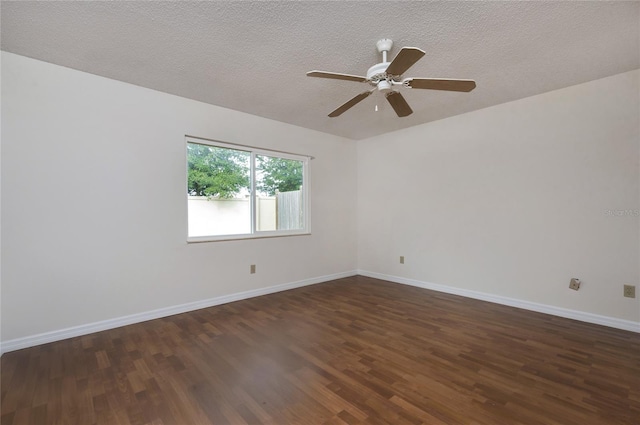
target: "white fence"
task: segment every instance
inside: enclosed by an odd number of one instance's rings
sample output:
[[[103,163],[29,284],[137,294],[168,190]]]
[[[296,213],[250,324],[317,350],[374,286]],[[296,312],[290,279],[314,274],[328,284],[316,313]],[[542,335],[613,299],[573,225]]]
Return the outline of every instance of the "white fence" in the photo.
[[[250,233],[250,198],[238,198],[226,199],[210,198],[203,196],[188,196],[188,234],[193,237],[198,236],[241,234]],[[256,205],[256,220],[257,230],[262,231],[293,229],[302,228],[302,196],[301,191],[286,192],[278,193],[273,197],[258,197]]]

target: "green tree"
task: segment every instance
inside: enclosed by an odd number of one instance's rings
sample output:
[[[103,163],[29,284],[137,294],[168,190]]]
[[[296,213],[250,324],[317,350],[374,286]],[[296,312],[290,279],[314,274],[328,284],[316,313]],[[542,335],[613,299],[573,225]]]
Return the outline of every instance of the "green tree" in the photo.
[[[258,190],[272,197],[277,191],[284,192],[299,190],[303,182],[303,163],[299,161],[281,158],[257,155],[257,174],[256,185]]]
[[[244,188],[248,189],[250,185],[249,170],[249,153],[241,151],[198,144],[189,143],[187,147],[188,171],[188,191],[189,195],[227,198],[231,198],[239,193]]]

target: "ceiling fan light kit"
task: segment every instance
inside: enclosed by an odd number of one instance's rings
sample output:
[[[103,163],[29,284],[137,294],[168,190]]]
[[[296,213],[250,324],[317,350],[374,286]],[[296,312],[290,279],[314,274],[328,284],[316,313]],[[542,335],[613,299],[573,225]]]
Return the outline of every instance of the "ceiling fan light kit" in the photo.
[[[376,89],[384,94],[387,100],[399,117],[404,117],[414,113],[397,88],[422,89],[468,92],[477,87],[474,80],[420,78],[403,78],[403,74],[414,64],[426,54],[423,50],[413,47],[403,47],[391,62],[387,62],[387,55],[393,45],[392,39],[381,39],[376,44],[378,52],[382,54],[382,62],[374,65],[368,69],[366,77],[347,74],[314,70],[307,72],[306,76],[368,83],[374,88],[359,94],[342,105],[328,115],[330,117],[337,117],[366,98]]]

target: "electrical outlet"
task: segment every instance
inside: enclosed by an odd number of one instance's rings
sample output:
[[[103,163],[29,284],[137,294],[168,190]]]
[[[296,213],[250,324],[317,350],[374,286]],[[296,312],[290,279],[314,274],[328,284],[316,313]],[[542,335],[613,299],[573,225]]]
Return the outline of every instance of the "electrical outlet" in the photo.
[[[578,290],[579,290],[581,282],[580,281],[580,280],[576,278],[572,278],[570,282],[569,288],[577,291]]]
[[[635,292],[636,287],[633,285],[624,285],[624,289],[623,293],[624,297],[633,298],[635,298],[636,297]]]
[[[400,256],[400,264],[404,264],[405,262],[405,258],[404,256]]]
[[[250,267],[250,272],[251,274],[255,274],[256,272],[256,265],[254,264],[253,263]]]

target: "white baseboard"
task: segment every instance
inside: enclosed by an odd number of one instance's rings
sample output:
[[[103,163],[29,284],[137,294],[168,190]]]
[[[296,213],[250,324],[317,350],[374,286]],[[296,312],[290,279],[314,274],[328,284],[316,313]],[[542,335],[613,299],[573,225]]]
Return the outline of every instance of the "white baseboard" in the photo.
[[[640,333],[640,323],[626,320],[568,309],[542,304],[506,297],[438,284],[362,270],[358,270],[356,274],[360,275],[417,287],[466,297],[533,311],[576,320],[610,327],[635,332]]]
[[[107,320],[91,323],[6,341],[0,344],[0,353],[8,352],[43,344],[89,334],[105,330],[164,317],[237,301],[306,286],[356,275],[356,270],[311,278],[299,281],[246,291],[168,307]]]

